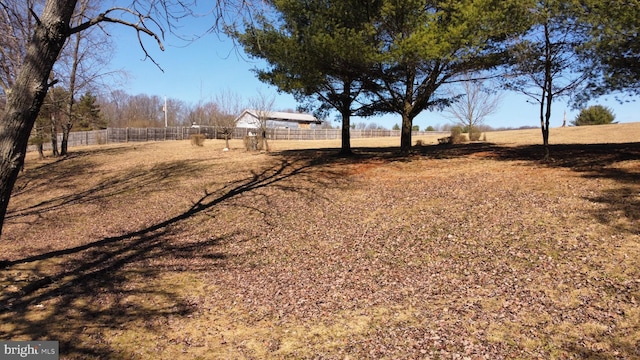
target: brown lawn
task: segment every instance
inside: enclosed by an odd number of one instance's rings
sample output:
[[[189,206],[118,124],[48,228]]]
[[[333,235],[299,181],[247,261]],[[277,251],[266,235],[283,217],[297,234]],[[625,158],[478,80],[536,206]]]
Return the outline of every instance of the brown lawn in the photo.
[[[207,140],[201,148],[184,141],[74,148],[69,158],[39,160],[31,153],[13,194],[0,246],[0,340],[60,340],[61,359],[196,359],[517,359],[640,359],[640,123],[586,128],[551,129],[552,162],[542,164],[539,130],[487,133],[487,143],[416,147],[409,158],[397,155],[398,138],[353,140],[357,155],[348,159],[335,156],[339,142],[272,142],[272,153],[247,153],[237,141],[230,152],[223,152],[224,141]],[[418,138],[426,144],[437,144],[436,135]]]

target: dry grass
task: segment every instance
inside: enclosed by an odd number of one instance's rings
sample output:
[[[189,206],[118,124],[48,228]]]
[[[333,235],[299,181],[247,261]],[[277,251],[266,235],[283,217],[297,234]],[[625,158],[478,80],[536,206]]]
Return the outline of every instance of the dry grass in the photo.
[[[465,358],[478,359],[547,358],[640,359],[640,146],[640,124],[621,124],[608,127],[552,129],[554,162],[539,163],[540,147],[529,143],[527,131],[486,134],[491,144],[476,143],[450,146],[420,146],[408,158],[397,156],[398,139],[354,140],[357,156],[345,159],[333,155],[340,142],[271,142],[272,153],[245,152],[241,141],[231,142],[231,151],[223,152],[224,140],[211,140],[196,148],[187,141],[78,148],[67,159],[38,161],[32,154],[17,184],[0,245],[1,258],[7,260],[0,270],[0,340],[59,339],[63,359],[98,358],[112,359],[347,358]],[[418,138],[425,144],[437,144],[436,136]]]
[[[550,144],[595,144],[618,143],[627,143],[640,141],[640,127],[639,123],[624,123],[596,126],[564,127],[554,128],[550,129]],[[519,130],[487,132],[487,141],[500,144],[525,145],[540,144],[542,141],[541,129],[528,129],[526,130]]]

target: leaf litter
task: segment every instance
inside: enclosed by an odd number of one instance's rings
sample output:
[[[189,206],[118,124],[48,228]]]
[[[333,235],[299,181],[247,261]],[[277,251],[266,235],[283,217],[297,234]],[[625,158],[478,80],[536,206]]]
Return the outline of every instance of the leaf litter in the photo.
[[[64,358],[84,358],[88,352],[102,358],[146,358],[154,353],[166,358],[234,358],[387,359],[640,358],[640,292],[638,212],[639,183],[608,176],[611,167],[635,176],[639,160],[607,165],[599,176],[526,159],[505,159],[499,151],[483,149],[475,154],[445,157],[418,154],[403,162],[380,154],[355,160],[328,157],[319,151],[297,157],[284,153],[254,155],[238,150],[223,154],[183,149],[184,157],[162,157],[149,167],[143,192],[127,179],[141,163],[115,170],[99,164],[108,181],[97,177],[73,180],[72,185],[53,184],[49,199],[16,198],[12,209],[35,209],[9,219],[1,246],[9,265],[2,270],[1,339],[60,339]],[[600,198],[624,190],[628,195],[623,209]],[[104,195],[80,197],[66,203],[64,191],[91,194],[91,189]],[[167,151],[164,144],[144,147],[144,154]],[[111,156],[130,156],[130,148]],[[45,209],[58,200],[63,205]],[[98,165],[100,157],[88,155]],[[222,156],[235,156],[233,163]]]

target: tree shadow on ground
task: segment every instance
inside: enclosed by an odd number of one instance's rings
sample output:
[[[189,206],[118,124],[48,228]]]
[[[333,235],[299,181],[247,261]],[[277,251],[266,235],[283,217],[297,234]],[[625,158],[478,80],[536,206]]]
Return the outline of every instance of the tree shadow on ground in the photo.
[[[601,144],[573,144],[549,145],[552,160],[543,162],[544,147],[540,145],[508,146],[502,146],[491,143],[475,143],[448,145],[415,146],[409,155],[401,154],[399,147],[364,147],[354,148],[353,156],[342,156],[338,154],[338,149],[313,149],[281,151],[280,155],[290,158],[321,163],[337,162],[345,164],[374,160],[392,162],[396,161],[403,162],[426,158],[433,159],[451,159],[472,156],[503,161],[524,161],[543,166],[563,168],[567,168],[580,173],[586,177],[598,177],[612,179],[622,183],[636,183],[640,180],[637,172],[610,167],[614,164],[629,160],[640,160],[640,143]]]
[[[98,151],[100,155],[111,156],[115,156],[132,151],[130,147],[112,147],[107,148],[80,150],[76,150],[65,156],[35,161],[35,164],[29,161],[20,175],[13,189],[12,196],[18,195],[25,191],[34,191],[34,187],[41,187],[45,188],[49,183],[62,183],[67,182],[74,177],[90,174],[94,171],[95,164],[91,159]]]
[[[519,161],[538,166],[569,169],[587,178],[612,180],[620,184],[619,188],[587,198],[587,200],[607,205],[593,213],[595,219],[617,230],[640,235],[640,165],[623,166],[625,161],[640,161],[640,143],[592,144],[572,144],[550,145],[551,161],[543,161],[544,147],[540,145],[502,146],[490,143],[469,143],[467,144],[419,146],[414,147],[410,155],[406,156],[400,154],[400,149],[396,147],[380,148],[354,148],[354,156],[344,157],[336,155],[337,150],[317,149],[283,152],[286,156],[309,159],[316,157],[323,158],[327,161],[339,161],[343,163],[372,161],[403,162],[419,159],[451,159],[469,157],[502,161]],[[628,221],[622,222],[618,221],[621,215]]]
[[[539,162],[541,146],[503,147],[491,144],[466,144],[458,146],[436,146],[415,148],[411,156],[402,156],[397,148],[357,148],[353,157],[338,157],[332,149],[285,151],[273,154],[273,163],[253,172],[247,177],[226,184],[217,189],[208,190],[189,207],[179,214],[142,229],[117,236],[107,237],[80,245],[5,261],[0,266],[0,283],[18,285],[0,296],[0,339],[48,339],[61,341],[61,351],[74,357],[109,358],[116,351],[107,339],[101,338],[103,327],[114,330],[142,320],[151,331],[163,332],[163,324],[152,319],[191,315],[198,311],[198,305],[185,298],[179,289],[153,288],[153,282],[161,276],[164,269],[157,265],[157,259],[162,257],[182,271],[208,271],[226,266],[230,258],[219,250],[222,244],[231,240],[231,236],[215,237],[185,241],[180,239],[179,224],[241,195],[268,187],[297,192],[311,191],[316,186],[340,186],[345,174],[339,165],[371,161],[402,162],[425,158],[434,159],[474,156],[507,161],[527,161],[545,166],[569,168],[586,176],[612,178],[627,187],[627,196],[631,196],[638,184],[637,172],[611,166],[624,161],[640,159],[640,144],[582,145],[562,145],[550,147],[556,161],[543,164]],[[181,162],[154,167],[150,174],[130,173],[111,178],[88,191],[20,211],[50,211],[54,208],[79,201],[98,201],[126,189],[137,189],[142,181],[151,182],[166,179],[168,175],[197,164]],[[624,204],[623,212],[637,220],[638,200]],[[131,300],[140,297],[159,298],[155,307]],[[144,278],[149,287],[130,287],[131,278]],[[289,184],[289,178],[313,184],[307,188]],[[602,202],[609,201],[611,194],[600,194]],[[621,206],[618,201],[610,201],[609,207]],[[77,341],[89,338],[90,342]]]
[[[113,175],[95,174],[97,178],[105,178],[92,186],[88,187],[83,184],[69,181],[71,177],[81,174],[92,174],[89,168],[93,165],[86,161],[80,164],[76,163],[64,166],[45,176],[38,174],[24,176],[24,182],[30,184],[27,191],[46,193],[52,182],[59,181],[68,182],[62,186],[68,190],[65,194],[55,196],[37,203],[23,206],[13,207],[8,211],[5,220],[11,220],[32,215],[39,216],[47,212],[53,211],[72,204],[98,203],[110,197],[133,191],[139,192],[154,191],[162,186],[166,186],[168,182],[176,181],[197,171],[203,171],[203,161],[193,160],[179,160],[156,165],[150,169],[140,168],[124,173],[117,173]],[[39,180],[39,184],[34,183]]]
[[[615,189],[607,190],[599,194],[584,199],[605,205],[602,209],[595,210],[592,214],[596,220],[616,230],[640,235],[640,143],[621,143],[619,144],[574,144],[550,145],[551,161],[541,161],[540,156],[543,152],[543,147],[539,145],[504,147],[488,144],[471,144],[454,147],[450,149],[432,149],[421,152],[423,156],[432,157],[453,156],[458,157],[462,156],[477,155],[502,161],[523,161],[542,166],[553,168],[565,168],[574,171],[584,178],[612,180],[620,186]],[[636,164],[624,164],[629,161],[636,161]],[[619,221],[622,217],[626,221]]]
[[[275,187],[287,191],[313,191],[287,184],[287,179],[312,182],[317,186],[331,186],[340,182],[341,174],[330,170],[314,169],[319,162],[280,158],[271,166],[265,166],[261,171],[253,171],[249,177],[232,182],[214,190],[205,190],[204,194],[182,213],[142,229],[118,236],[108,237],[76,246],[0,262],[0,284],[5,290],[0,297],[0,338],[32,340],[50,339],[60,341],[60,352],[75,358],[111,358],[116,351],[107,340],[101,338],[103,329],[116,330],[129,324],[143,321],[149,331],[163,332],[162,323],[152,319],[165,319],[171,316],[186,316],[198,311],[197,305],[189,301],[180,290],[171,287],[155,288],[151,286],[164,272],[163,266],[171,266],[171,271],[201,272],[223,267],[230,258],[218,250],[232,235],[193,240],[181,239],[179,224],[240,195],[250,193],[265,187]],[[154,167],[150,174],[129,173],[119,175],[74,196],[59,198],[54,201],[21,211],[46,211],[78,201],[95,201],[125,190],[142,186],[141,182],[154,182],[166,178],[167,174],[195,164],[181,162]],[[132,299],[157,298],[154,307]],[[131,286],[131,278],[141,279],[149,287]]]

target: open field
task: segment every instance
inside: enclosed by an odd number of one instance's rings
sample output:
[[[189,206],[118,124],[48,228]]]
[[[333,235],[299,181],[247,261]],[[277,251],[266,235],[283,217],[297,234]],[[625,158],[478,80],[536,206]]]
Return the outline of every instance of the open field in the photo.
[[[541,163],[540,130],[487,133],[487,143],[415,147],[411,157],[397,156],[398,139],[353,140],[356,157],[335,157],[339,142],[271,142],[271,153],[252,153],[241,150],[242,142],[233,142],[231,152],[222,152],[223,141],[207,140],[201,148],[184,141],[74,148],[69,158],[39,160],[31,153],[16,186],[0,244],[0,340],[60,340],[61,359],[432,359],[640,359],[640,123],[586,128],[551,129],[551,163]],[[424,137],[423,144],[436,144],[437,138]]]

